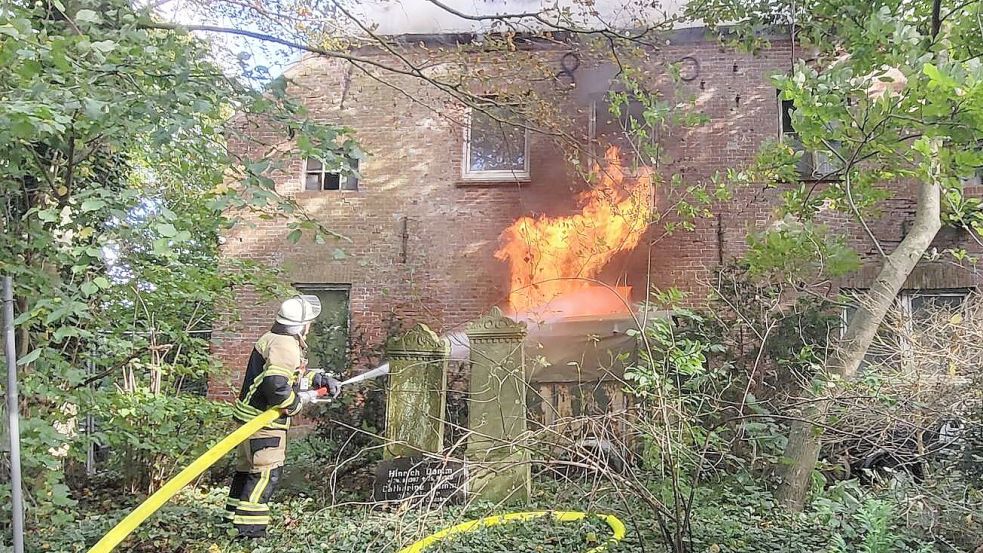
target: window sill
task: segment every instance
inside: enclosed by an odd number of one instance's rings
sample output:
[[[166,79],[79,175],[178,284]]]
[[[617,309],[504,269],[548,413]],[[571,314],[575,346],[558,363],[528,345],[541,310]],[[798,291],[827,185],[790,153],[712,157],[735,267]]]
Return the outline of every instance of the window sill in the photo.
[[[465,173],[462,175],[458,185],[463,186],[487,186],[508,184],[519,185],[526,184],[531,182],[531,175],[526,171],[521,172],[503,171],[490,171],[479,173]]]
[[[783,180],[777,181],[784,184],[795,185],[805,183],[839,183],[843,182],[843,177],[839,174],[819,176],[808,174],[799,174],[795,179]]]
[[[315,191],[304,190],[295,192],[295,197],[300,198],[316,197],[337,195],[346,197],[358,195],[363,191],[361,190],[329,190]]]
[[[471,179],[463,178],[454,183],[455,186],[461,188],[494,187],[517,186],[525,186],[530,184],[531,179],[511,179],[507,178],[491,179]]]

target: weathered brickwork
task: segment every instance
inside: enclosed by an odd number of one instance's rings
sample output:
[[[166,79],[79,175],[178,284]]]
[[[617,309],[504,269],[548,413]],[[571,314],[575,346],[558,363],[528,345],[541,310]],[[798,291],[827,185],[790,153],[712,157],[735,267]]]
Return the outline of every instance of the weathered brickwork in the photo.
[[[225,237],[224,256],[252,259],[281,269],[293,283],[349,285],[352,329],[370,344],[381,342],[392,321],[423,322],[439,332],[457,330],[505,298],[506,266],[494,258],[498,235],[520,215],[535,213],[559,215],[573,211],[575,193],[583,188],[568,170],[550,138],[531,136],[531,182],[476,185],[462,182],[463,111],[427,84],[411,76],[389,74],[380,80],[342,60],[309,59],[290,71],[290,93],[303,101],[318,120],[350,126],[370,157],[361,164],[362,177],[357,191],[302,192],[303,159],[284,157],[288,170],[273,175],[279,192],[295,197],[305,209],[348,240],[319,245],[306,241],[289,244],[283,222],[257,220],[237,226]],[[667,45],[662,54],[670,60],[690,56],[699,62],[699,75],[683,85],[710,122],[685,132],[668,133],[661,140],[672,162],[665,170],[692,182],[749,161],[762,142],[779,136],[779,102],[767,76],[789,69],[793,55],[790,44],[775,40],[771,48],[752,56],[720,48],[715,42],[689,40]],[[698,221],[696,229],[661,238],[661,228],[653,228],[638,249],[614,259],[604,277],[630,283],[640,296],[648,286],[679,287],[700,296],[709,272],[723,260],[741,255],[749,231],[773,223],[776,192],[751,186],[717,209],[713,218]],[[215,335],[214,349],[230,373],[211,382],[210,395],[227,398],[236,389],[253,341],[267,329],[277,306],[249,290],[239,290],[239,317]],[[898,243],[915,210],[910,189],[898,185],[894,198],[886,202],[883,215],[868,224],[887,249]],[[913,284],[930,287],[974,285],[976,277],[966,271],[928,266],[920,269]],[[288,142],[260,124],[249,128],[250,141],[232,145],[240,152],[259,153]],[[859,251],[872,259],[878,254],[860,226],[843,216],[829,223],[844,228]],[[559,61],[565,50],[547,49],[532,53]],[[861,286],[872,277],[866,269],[846,284]],[[940,249],[955,241],[965,241],[965,237],[949,234],[940,237]]]

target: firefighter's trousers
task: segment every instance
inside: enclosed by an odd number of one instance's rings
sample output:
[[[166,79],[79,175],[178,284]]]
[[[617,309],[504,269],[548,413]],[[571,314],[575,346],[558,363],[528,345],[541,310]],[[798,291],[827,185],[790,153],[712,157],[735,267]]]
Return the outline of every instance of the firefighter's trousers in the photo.
[[[277,486],[285,459],[286,430],[263,429],[238,446],[236,471],[232,481],[226,506],[227,516],[242,536],[253,537],[263,537],[270,520],[268,504]]]

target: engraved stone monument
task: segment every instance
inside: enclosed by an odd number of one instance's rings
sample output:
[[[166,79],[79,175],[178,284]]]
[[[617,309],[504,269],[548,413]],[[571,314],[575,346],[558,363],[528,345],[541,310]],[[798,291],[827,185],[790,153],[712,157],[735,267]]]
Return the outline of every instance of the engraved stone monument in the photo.
[[[446,398],[446,366],[449,353],[449,343],[423,324],[418,324],[403,336],[391,339],[387,344],[386,350],[390,365],[389,385],[387,394],[385,458],[408,457],[440,453],[443,446],[444,417]]]
[[[527,501],[531,491],[531,475],[528,451],[521,445],[522,435],[527,431],[526,388],[522,342],[526,334],[526,325],[507,318],[496,306],[486,315],[468,326],[467,333],[471,346],[470,358],[471,362],[469,401],[469,434],[467,452],[470,491],[486,501]]]

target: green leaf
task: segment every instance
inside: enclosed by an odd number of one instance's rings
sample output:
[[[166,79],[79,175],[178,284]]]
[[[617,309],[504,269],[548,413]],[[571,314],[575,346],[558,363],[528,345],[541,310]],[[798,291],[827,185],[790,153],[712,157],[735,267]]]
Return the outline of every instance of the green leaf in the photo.
[[[110,288],[111,284],[107,278],[100,276],[93,279],[93,283],[97,285],[100,288],[105,290]]]
[[[959,84],[951,76],[942,72],[937,66],[930,64],[925,64],[923,67],[923,72],[930,80],[935,85],[943,88],[950,89],[956,88]]]
[[[91,296],[95,294],[99,291],[99,287],[94,283],[90,281],[86,281],[79,287],[85,296]]]
[[[79,331],[77,327],[73,326],[61,326],[54,332],[53,337],[54,342],[60,342],[67,338],[71,337],[75,337],[79,335]]]
[[[17,28],[8,24],[4,24],[0,26],[0,35],[4,35],[9,36],[15,39],[19,39],[21,35]]]
[[[165,238],[161,238],[153,241],[152,246],[152,250],[155,255],[165,255],[171,252],[169,240]]]
[[[177,235],[177,230],[173,224],[169,223],[163,223],[156,226],[157,230],[160,235],[167,238],[171,238]]]
[[[90,212],[98,210],[106,206],[106,202],[104,200],[95,198],[91,198],[83,201],[81,205],[81,210],[84,212]]]
[[[103,109],[107,104],[104,102],[91,98],[86,98],[84,101],[85,108],[84,108],[86,116],[92,119],[98,119],[102,117],[103,113]]]
[[[107,53],[111,51],[116,48],[116,43],[111,40],[103,40],[91,44],[91,48],[102,53]]]
[[[295,229],[289,233],[287,237],[287,240],[292,243],[297,243],[302,236],[303,232],[301,229]]]
[[[40,357],[42,350],[39,348],[33,350],[23,357],[17,360],[16,365],[21,366],[29,364],[34,362]]]
[[[99,16],[95,11],[87,9],[82,9],[77,12],[75,16],[75,21],[78,22],[95,23],[99,23],[101,20]]]

